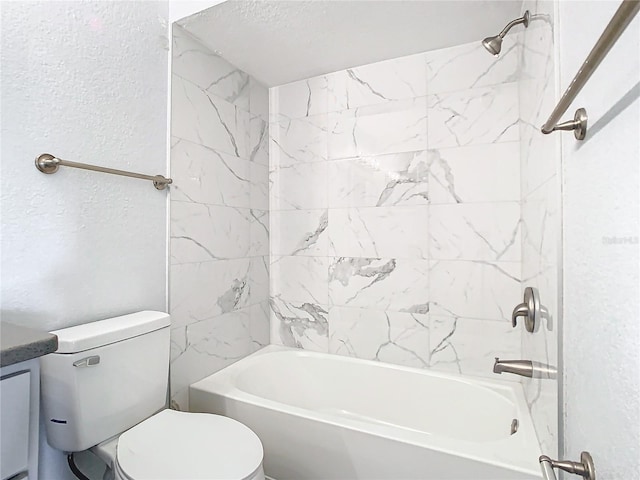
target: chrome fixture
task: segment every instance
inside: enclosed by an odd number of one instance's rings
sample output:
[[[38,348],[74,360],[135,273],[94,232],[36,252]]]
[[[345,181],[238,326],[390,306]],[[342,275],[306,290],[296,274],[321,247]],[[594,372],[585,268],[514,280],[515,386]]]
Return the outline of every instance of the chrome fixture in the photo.
[[[519,422],[517,418],[514,418],[512,421],[510,431],[510,435],[514,435],[518,430],[519,426]]]
[[[538,293],[537,290],[531,287],[526,287],[524,294],[524,302],[515,307],[512,313],[512,325],[515,329],[517,325],[517,317],[524,317],[525,327],[528,332],[533,333],[536,329],[537,324],[539,320],[541,311]]]
[[[499,374],[506,373],[511,373],[527,377],[533,377],[534,372],[533,363],[532,361],[524,360],[501,360],[497,357],[495,357],[495,361],[493,369],[493,373]]]
[[[585,108],[579,108],[574,115],[574,119],[554,125],[548,132],[543,130],[543,133],[547,134],[556,131],[573,131],[574,135],[577,140],[582,140],[586,137],[588,118]]]
[[[60,166],[65,166],[106,173],[148,180],[152,181],[156,189],[163,190],[169,184],[173,182],[171,178],[166,178],[161,175],[153,176],[120,170],[92,165],[64,160],[47,153],[36,156],[35,164],[37,169],[42,172],[48,174],[52,174],[58,171]]]
[[[88,367],[98,365],[100,362],[100,356],[98,355],[93,355],[76,361],[71,364],[75,367]]]
[[[560,460],[553,460],[545,455],[540,456],[539,460],[544,480],[556,480],[556,476],[554,470],[556,468],[572,474],[580,475],[586,480],[596,480],[595,468],[594,465],[593,460],[589,452],[583,451],[581,454],[581,461],[577,462]]]
[[[523,16],[508,23],[506,27],[496,36],[490,37],[485,38],[482,42],[482,44],[486,50],[490,52],[492,55],[496,56],[500,53],[503,39],[504,37],[512,27],[519,24],[523,24],[525,28],[528,27],[530,19],[530,13],[527,9]]]
[[[587,123],[587,114],[584,108],[577,109],[573,120],[557,124],[560,118],[564,114],[615,43],[629,24],[640,10],[640,2],[636,0],[623,0],[620,6],[585,60],[553,111],[541,129],[542,133],[547,134],[560,130],[573,130],[576,139],[582,140],[586,137]]]
[[[557,378],[557,370],[555,367],[545,364],[528,360],[501,360],[496,356],[493,371],[495,374],[512,373],[519,375],[533,378],[548,379],[553,379]]]

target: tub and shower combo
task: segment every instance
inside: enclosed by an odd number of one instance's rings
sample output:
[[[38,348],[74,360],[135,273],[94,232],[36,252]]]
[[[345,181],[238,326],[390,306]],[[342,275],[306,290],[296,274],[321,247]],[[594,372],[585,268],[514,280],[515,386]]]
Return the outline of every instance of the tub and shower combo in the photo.
[[[222,414],[240,421],[257,433],[265,448],[265,474],[275,479],[317,480],[322,479],[521,480],[540,479],[538,461],[540,450],[524,396],[518,385],[492,380],[482,380],[381,363],[287,348],[271,345],[190,386],[190,406],[192,411]]]

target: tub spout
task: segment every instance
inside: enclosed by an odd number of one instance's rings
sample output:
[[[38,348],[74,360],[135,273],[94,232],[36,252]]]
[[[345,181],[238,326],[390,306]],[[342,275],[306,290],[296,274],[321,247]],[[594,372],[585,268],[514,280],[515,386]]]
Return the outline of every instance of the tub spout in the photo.
[[[497,357],[495,357],[495,361],[493,369],[493,372],[497,374],[502,374],[503,372],[516,374],[527,377],[533,377],[534,370],[532,361],[524,360],[501,360]]]

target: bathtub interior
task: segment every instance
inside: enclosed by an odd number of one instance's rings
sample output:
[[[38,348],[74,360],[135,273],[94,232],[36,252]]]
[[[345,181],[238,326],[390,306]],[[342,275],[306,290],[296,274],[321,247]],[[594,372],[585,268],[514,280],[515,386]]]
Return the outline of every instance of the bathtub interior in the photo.
[[[458,458],[461,465],[465,462],[517,473],[525,478],[537,478],[540,449],[520,384],[490,380],[484,381],[461,376],[305,351],[271,345],[192,385],[190,391],[191,409],[228,415],[248,425],[266,438],[277,438],[277,443],[285,442],[275,430],[289,430],[293,424],[312,432],[319,425],[338,427],[349,435],[375,437],[411,449],[418,448],[425,452],[438,452],[446,458]],[[511,435],[511,421],[518,418],[519,427],[516,435]],[[327,450],[320,434],[318,451]],[[269,455],[269,447],[265,446],[265,455]],[[271,416],[277,421],[264,420]]]
[[[491,388],[462,378],[448,377],[403,369],[377,365],[372,362],[358,362],[355,370],[352,362],[327,362],[326,358],[304,352],[297,352],[296,361],[286,364],[290,356],[286,351],[274,351],[271,355],[263,356],[260,361],[238,374],[234,381],[237,388],[245,393],[293,407],[350,419],[359,422],[366,422],[406,429],[426,434],[477,442],[496,440],[510,436],[509,426],[518,413],[511,388]],[[274,376],[269,373],[286,367],[287,376]],[[420,374],[421,382],[412,382],[416,375]]]

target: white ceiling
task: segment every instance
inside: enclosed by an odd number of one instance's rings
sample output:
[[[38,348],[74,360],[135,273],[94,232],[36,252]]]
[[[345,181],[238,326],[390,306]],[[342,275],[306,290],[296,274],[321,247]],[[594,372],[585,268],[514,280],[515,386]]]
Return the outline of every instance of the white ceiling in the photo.
[[[230,62],[268,86],[274,86],[355,66],[425,51],[481,40],[487,36],[497,34],[511,20],[520,16],[522,2],[518,0],[431,0],[415,1],[343,0],[339,1],[303,0],[292,1],[278,0],[230,0],[179,21],[181,25]]]

